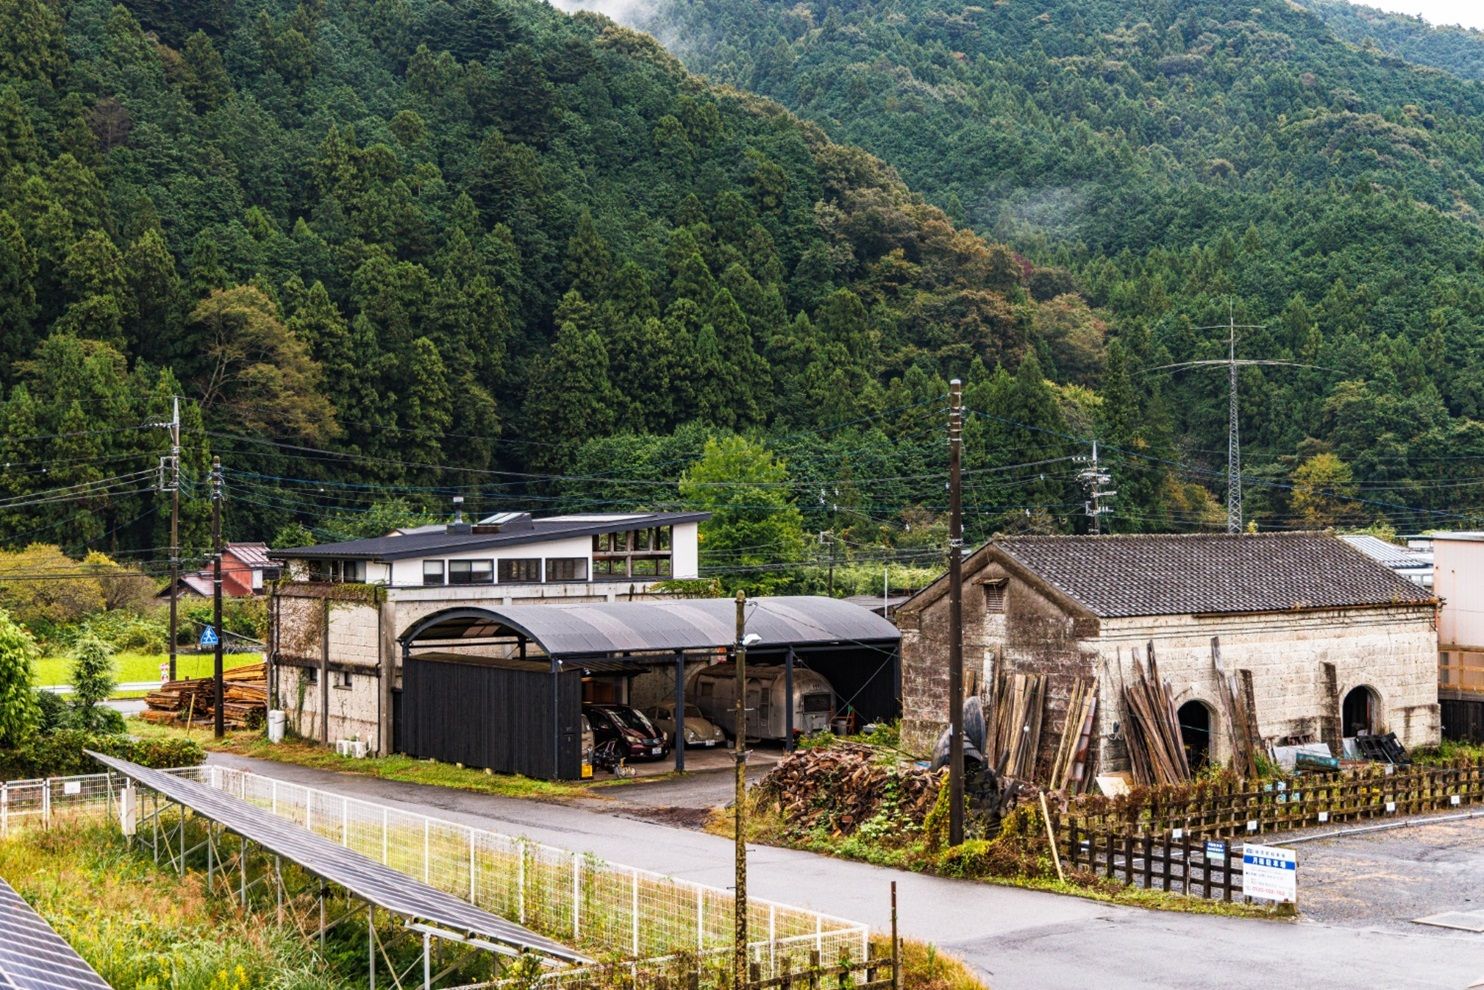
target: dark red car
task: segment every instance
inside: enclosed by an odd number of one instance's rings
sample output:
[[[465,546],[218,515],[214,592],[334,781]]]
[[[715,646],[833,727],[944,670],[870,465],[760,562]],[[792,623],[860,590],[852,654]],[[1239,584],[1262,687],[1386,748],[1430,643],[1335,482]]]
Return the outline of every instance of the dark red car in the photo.
[[[583,713],[589,720],[594,736],[595,746],[601,748],[606,741],[616,741],[620,756],[630,760],[663,758],[671,749],[668,734],[657,728],[643,713],[627,705],[583,705]]]

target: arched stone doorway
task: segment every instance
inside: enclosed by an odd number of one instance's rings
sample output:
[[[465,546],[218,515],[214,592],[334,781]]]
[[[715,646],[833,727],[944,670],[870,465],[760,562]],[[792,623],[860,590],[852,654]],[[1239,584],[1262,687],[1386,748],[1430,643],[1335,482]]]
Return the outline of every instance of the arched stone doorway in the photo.
[[[1370,686],[1362,685],[1354,688],[1345,695],[1342,704],[1342,724],[1344,737],[1352,737],[1361,732],[1370,733],[1378,731],[1380,727],[1380,698]]]
[[[1212,743],[1213,711],[1207,704],[1198,700],[1192,700],[1181,705],[1177,712],[1183,746],[1189,766],[1194,770],[1210,762],[1212,755]]]

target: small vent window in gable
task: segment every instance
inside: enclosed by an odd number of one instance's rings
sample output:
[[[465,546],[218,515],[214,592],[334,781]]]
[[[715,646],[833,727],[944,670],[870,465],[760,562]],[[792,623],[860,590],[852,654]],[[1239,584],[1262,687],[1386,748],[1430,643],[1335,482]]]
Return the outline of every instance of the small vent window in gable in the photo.
[[[984,594],[987,614],[1003,614],[1005,610],[1005,592],[1007,583],[1005,579],[994,579],[983,582],[981,586]]]

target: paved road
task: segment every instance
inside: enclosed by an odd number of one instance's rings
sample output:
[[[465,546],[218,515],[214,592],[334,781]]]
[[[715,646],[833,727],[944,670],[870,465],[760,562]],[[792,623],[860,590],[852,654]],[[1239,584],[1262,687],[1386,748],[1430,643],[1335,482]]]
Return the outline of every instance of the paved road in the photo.
[[[995,990],[1144,990],[1148,988],[1230,990],[1328,990],[1465,988],[1484,977],[1484,936],[1463,938],[1430,930],[1402,931],[1364,924],[1283,923],[1140,911],[1054,895],[930,877],[770,847],[750,847],[749,874],[753,894],[885,927],[889,923],[888,883],[898,880],[904,935],[931,941],[963,958],[983,974]],[[574,806],[499,797],[379,780],[213,753],[212,761],[483,827],[514,832],[555,845],[592,852],[601,858],[724,887],[731,883],[731,842],[712,835],[629,818],[637,808],[675,794],[721,793],[721,782],[704,775],[676,784],[630,785]]]

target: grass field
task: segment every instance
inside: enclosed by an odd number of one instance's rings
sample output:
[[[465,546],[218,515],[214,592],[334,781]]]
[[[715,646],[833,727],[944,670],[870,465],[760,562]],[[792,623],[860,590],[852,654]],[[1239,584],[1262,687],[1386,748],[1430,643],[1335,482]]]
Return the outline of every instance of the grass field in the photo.
[[[115,677],[119,683],[127,683],[159,680],[159,665],[169,658],[164,654],[126,653],[116,655]],[[39,686],[68,684],[71,658],[64,656],[47,656],[37,662],[35,683]],[[177,676],[182,679],[211,676],[214,657],[210,654],[192,654],[180,653],[177,657]],[[257,653],[229,653],[224,655],[224,667],[228,669],[262,662],[262,655]]]
[[[288,738],[281,744],[270,743],[263,732],[254,730],[230,732],[220,741],[213,739],[211,729],[156,725],[131,717],[127,722],[129,734],[144,738],[187,735],[208,750],[390,780],[431,785],[510,797],[559,799],[590,795],[592,786],[560,781],[544,781],[513,774],[487,774],[480,770],[399,755],[369,759],[342,758],[333,750],[312,742]]]

